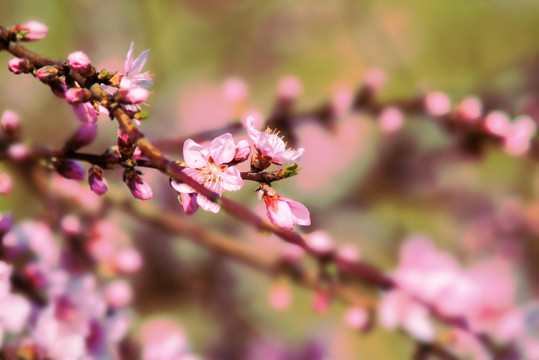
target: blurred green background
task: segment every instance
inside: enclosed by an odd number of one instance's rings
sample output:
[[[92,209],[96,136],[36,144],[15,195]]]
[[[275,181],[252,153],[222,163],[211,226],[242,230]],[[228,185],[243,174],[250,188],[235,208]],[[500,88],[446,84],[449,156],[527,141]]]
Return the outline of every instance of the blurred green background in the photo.
[[[352,88],[360,84],[367,68],[377,66],[387,72],[388,82],[379,95],[383,99],[413,96],[427,91],[442,90],[455,100],[471,94],[495,93],[505,98],[505,110],[516,115],[529,88],[530,74],[536,73],[539,50],[539,0],[438,0],[434,1],[300,0],[295,1],[215,0],[156,1],[116,0],[112,1],[10,0],[0,2],[0,24],[7,27],[33,18],[47,24],[50,32],[44,40],[28,45],[32,50],[50,57],[63,58],[76,49],[86,52],[98,69],[121,70],[130,42],[135,41],[135,53],[151,48],[147,69],[155,75],[149,120],[142,127],[151,138],[189,135],[191,131],[223,125],[229,120],[218,116],[202,125],[191,123],[190,115],[211,107],[223,81],[232,76],[242,77],[250,88],[250,103],[267,113],[273,104],[276,85],[283,76],[295,75],[304,83],[298,108],[310,108],[326,100],[337,83]],[[310,230],[325,229],[339,241],[357,243],[364,259],[389,269],[395,263],[398,246],[405,234],[426,233],[436,242],[468,261],[462,240],[467,224],[466,214],[476,198],[487,199],[497,213],[510,200],[527,206],[539,195],[539,173],[533,161],[511,157],[494,148],[481,161],[450,163],[437,171],[428,188],[419,186],[405,193],[390,194],[366,205],[354,197],[354,192],[376,161],[376,154],[387,140],[369,118],[360,117],[361,132],[348,141],[361,143],[326,186],[305,189],[300,186],[325,168],[326,158],[302,163],[306,176],[278,185],[283,194],[306,203],[313,212],[313,225]],[[243,308],[239,310],[257,326],[256,332],[296,346],[312,338],[322,341],[329,351],[327,359],[407,359],[414,348],[403,336],[378,329],[368,335],[358,335],[341,323],[343,308],[338,305],[321,317],[311,312],[311,293],[296,289],[292,308],[281,314],[270,309],[265,298],[270,280],[233,265],[230,269],[235,286],[231,287]],[[59,148],[78,124],[69,107],[29,76],[14,76],[5,67],[0,73],[0,113],[9,108],[20,113],[26,135],[36,144]],[[149,296],[152,280],[137,279],[140,299],[136,306],[144,317],[161,312],[175,318],[185,327],[194,349],[201,353],[221,335],[217,317],[179,291]],[[418,143],[419,154],[445,147],[449,138],[429,122],[408,121],[403,131]],[[19,218],[42,210],[22,188],[16,188],[12,196],[0,199],[0,210],[11,209]],[[180,242],[163,246],[176,249],[171,264],[203,261],[209,255]],[[240,226],[230,231],[230,217],[197,213],[196,219],[246,239],[254,234]],[[99,141],[90,148],[98,151],[115,142],[115,123],[101,123]],[[230,196],[257,207],[256,200],[249,190]],[[163,202],[170,195],[165,178],[155,197]],[[156,243],[138,237],[138,245],[147,251]],[[452,198],[453,190],[471,198],[464,204]],[[308,140],[300,128],[300,146],[318,146]],[[10,55],[1,52],[2,63],[7,64]],[[127,230],[138,225],[125,219]],[[332,146],[332,134],[327,136],[325,146]],[[169,272],[162,276],[174,280],[176,275]]]

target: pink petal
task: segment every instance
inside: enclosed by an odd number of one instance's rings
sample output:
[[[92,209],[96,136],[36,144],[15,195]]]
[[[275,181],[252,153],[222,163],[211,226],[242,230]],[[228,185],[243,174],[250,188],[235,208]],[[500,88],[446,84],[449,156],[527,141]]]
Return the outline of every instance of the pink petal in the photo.
[[[217,165],[226,164],[234,159],[235,151],[235,144],[232,136],[230,133],[226,133],[212,140],[210,144],[210,154],[213,160]]]
[[[280,164],[292,162],[299,161],[303,155],[305,151],[304,147],[297,150],[287,150],[276,153],[273,158],[273,162],[279,163]]]
[[[220,209],[220,205],[213,202],[201,195],[198,195],[197,200],[198,203],[203,210],[215,213],[218,213]]]
[[[276,225],[284,229],[290,230],[294,230],[295,223],[294,220],[294,216],[287,202],[278,200],[269,206],[267,206],[267,210],[268,216],[271,222]]]
[[[191,193],[195,192],[195,190],[185,183],[174,180],[171,181],[171,185],[177,192],[184,193]],[[195,169],[187,168],[182,170],[185,174],[194,179],[200,182],[200,173]]]
[[[205,147],[197,143],[191,139],[187,139],[184,144],[183,151],[184,159],[187,165],[191,168],[202,168],[207,166],[207,157],[206,159],[207,150]]]
[[[302,204],[298,202],[290,200],[288,203],[290,209],[295,222],[299,225],[305,226],[309,226],[311,223],[310,218],[310,214],[307,208]]]
[[[134,42],[131,42],[129,50],[127,54],[124,66],[124,70],[126,74],[130,72],[132,68],[133,58],[134,46]]]
[[[151,50],[144,50],[133,62],[132,68],[130,72],[136,74],[141,73],[142,69],[147,61],[150,51]]]
[[[258,144],[260,134],[262,134],[254,127],[255,117],[253,116],[247,116],[245,123],[247,130],[247,132],[252,141],[256,144]]]
[[[406,310],[405,316],[403,320],[403,327],[415,338],[422,341],[432,341],[435,336],[435,331],[432,324],[429,320],[428,316],[428,312],[426,308],[418,304],[410,304]]]
[[[407,301],[406,297],[401,292],[397,291],[391,291],[385,294],[384,294],[378,306],[378,317],[381,324],[384,328],[388,330],[392,330],[396,328],[400,323],[404,313],[406,309],[405,308]]]
[[[240,174],[239,170],[235,167],[229,167],[221,174],[221,186],[223,190],[228,191],[236,191],[240,190],[243,185],[243,181]]]

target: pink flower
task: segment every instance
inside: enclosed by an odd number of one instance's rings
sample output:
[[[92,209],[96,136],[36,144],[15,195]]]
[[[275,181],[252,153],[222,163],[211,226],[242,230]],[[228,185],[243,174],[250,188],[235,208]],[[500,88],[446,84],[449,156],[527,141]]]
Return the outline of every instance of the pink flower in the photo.
[[[255,129],[254,127],[255,117],[248,115],[245,121],[248,134],[258,152],[272,163],[279,165],[300,160],[306,149],[301,148],[297,150],[286,149],[286,143],[278,136],[278,132],[272,131],[268,128],[265,132],[261,132]]]
[[[469,97],[460,102],[457,107],[457,111],[460,116],[467,121],[472,121],[478,119],[481,115],[483,107],[481,100],[476,97]]]
[[[501,111],[493,111],[486,116],[484,125],[487,131],[495,135],[501,136],[505,136],[509,131],[511,127],[511,123],[507,114]]]
[[[153,192],[151,186],[146,182],[134,171],[124,173],[125,180],[128,187],[134,197],[141,200],[150,200],[153,196]]]
[[[81,103],[72,105],[74,113],[78,117],[81,122],[86,123],[94,123],[98,120],[98,115],[93,106],[90,102],[84,102],[86,103]]]
[[[143,87],[139,86],[134,86],[128,89],[121,90],[118,92],[120,101],[123,103],[132,104],[138,104],[146,101],[150,94],[148,90]]]
[[[137,58],[133,59],[134,46],[134,42],[132,42],[129,49],[125,62],[124,69],[125,74],[122,78],[120,82],[120,88],[126,89],[131,88],[135,86],[141,86],[147,88],[153,85],[153,81],[151,77],[151,72],[146,72],[142,73],[142,69],[146,62],[149,55],[149,50],[143,51]]]
[[[237,168],[226,165],[233,161],[236,151],[236,147],[231,133],[226,133],[212,140],[209,147],[201,145],[189,138],[184,144],[183,151],[184,157],[187,167],[182,171],[186,174],[200,183],[210,190],[220,195],[225,191],[239,191],[243,185],[243,181]],[[200,194],[196,197],[198,205],[204,210],[216,213],[220,210],[220,206]],[[173,180],[170,185],[179,193],[196,193],[191,187],[183,183]]]
[[[270,186],[265,186],[261,189],[263,198],[266,205],[267,213],[268,217],[273,224],[287,230],[294,230],[295,225],[307,226],[311,224],[309,211],[303,204],[281,196],[276,193]]]
[[[297,77],[293,76],[289,76],[282,78],[279,82],[277,92],[278,96],[283,99],[295,99],[301,94],[302,90],[302,85],[300,81]]]
[[[39,40],[43,38],[47,35],[48,31],[48,27],[42,23],[37,21],[29,21],[15,26],[13,30],[18,33],[22,33],[22,38],[30,41]]]
[[[84,73],[88,72],[91,68],[91,63],[89,57],[84,52],[80,51],[76,51],[67,56],[67,60],[68,66],[73,70],[78,71],[82,73]]]

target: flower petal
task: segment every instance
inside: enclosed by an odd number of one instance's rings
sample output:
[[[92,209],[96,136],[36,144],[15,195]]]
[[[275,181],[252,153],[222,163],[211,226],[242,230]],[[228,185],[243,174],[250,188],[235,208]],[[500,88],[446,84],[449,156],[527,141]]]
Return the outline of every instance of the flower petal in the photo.
[[[221,174],[221,186],[223,190],[228,191],[236,191],[240,190],[243,185],[243,181],[240,174],[239,170],[235,167],[229,167]]]
[[[275,200],[268,204],[267,204],[267,211],[268,217],[272,223],[284,229],[289,230],[294,230],[295,222],[290,208],[287,202],[279,200]]]
[[[304,147],[299,149],[297,150],[287,150],[276,153],[275,153],[272,161],[275,163],[280,164],[299,161],[303,155],[305,151]]]
[[[131,42],[129,50],[127,54],[126,59],[124,65],[124,71],[126,74],[130,72],[132,68],[133,58],[134,46],[134,42]]]
[[[255,145],[258,143],[261,132],[258,131],[254,126],[255,118],[252,116],[248,116],[245,121],[246,129],[247,127],[247,132],[249,136]]]
[[[300,203],[295,201],[289,200],[288,203],[289,206],[293,217],[294,217],[294,221],[299,225],[305,226],[309,226],[311,224],[310,215],[309,211],[308,210],[304,205]]]
[[[199,194],[197,198],[197,201],[200,206],[203,210],[215,213],[218,213],[220,210],[220,205],[211,201],[207,198]]]
[[[145,50],[133,61],[131,70],[130,71],[131,73],[136,74],[140,73],[142,69],[147,61],[150,51],[151,50]]]
[[[183,151],[184,159],[187,165],[191,168],[202,168],[207,166],[207,149],[203,146],[197,143],[191,139],[187,139],[184,144]]]
[[[226,133],[212,140],[210,144],[210,154],[214,162],[218,165],[225,164],[233,160],[235,153],[235,145],[233,137],[230,133]]]
[[[170,184],[177,192],[186,193],[193,193],[196,191],[195,190],[185,183],[174,180],[171,180]],[[185,174],[197,181],[200,182],[202,181],[202,177],[197,169],[186,168],[182,170],[184,174]]]
[[[428,315],[428,310],[424,306],[417,304],[412,303],[407,307],[402,324],[405,330],[411,334],[415,338],[421,341],[432,341],[435,336],[435,331],[432,324],[429,320]]]

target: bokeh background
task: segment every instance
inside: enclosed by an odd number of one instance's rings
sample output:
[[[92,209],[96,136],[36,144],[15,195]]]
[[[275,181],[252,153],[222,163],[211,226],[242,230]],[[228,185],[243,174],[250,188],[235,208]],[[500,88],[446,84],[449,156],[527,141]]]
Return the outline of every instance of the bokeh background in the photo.
[[[28,45],[32,50],[53,58],[64,58],[75,49],[86,52],[98,69],[120,70],[131,41],[135,42],[135,51],[152,50],[146,68],[154,74],[149,118],[141,127],[151,139],[187,136],[198,131],[222,126],[240,114],[223,96],[223,84],[231,77],[239,77],[248,85],[249,95],[241,109],[256,108],[266,114],[271,111],[278,83],[284,76],[296,76],[304,86],[296,108],[308,110],[328,100],[338,89],[353,89],[362,83],[367,70],[375,65],[387,74],[387,83],[377,94],[382,101],[397,98],[412,98],[429,91],[440,90],[456,101],[470,95],[479,95],[513,116],[528,113],[538,121],[539,95],[539,2],[531,0],[499,1],[463,0],[409,1],[339,0],[257,1],[253,0],[111,1],[16,0],[0,2],[0,24],[7,26],[35,18],[49,26],[47,39]],[[514,217],[532,227],[538,222],[539,168],[530,157],[515,157],[494,146],[479,156],[455,155],[451,137],[426,117],[407,117],[403,129],[389,136],[379,129],[376,119],[365,115],[343,116],[331,132],[314,122],[296,128],[300,146],[307,149],[298,177],[274,185],[280,193],[308,205],[314,223],[305,232],[323,229],[339,243],[356,243],[363,259],[389,270],[396,265],[399,245],[409,234],[424,234],[440,247],[452,252],[465,264],[500,254],[514,260],[522,300],[537,294],[539,244],[534,236],[509,239],[493,230],[492,222],[513,224]],[[342,320],[344,307],[336,303],[326,315],[315,315],[311,309],[312,293],[294,288],[292,306],[282,313],[271,308],[266,299],[272,280],[181,241],[168,241],[174,237],[113,212],[110,217],[124,227],[144,255],[146,268],[132,279],[137,295],[134,308],[137,322],[160,315],[173,319],[183,326],[193,350],[212,359],[236,359],[251,343],[262,340],[297,350],[309,344],[323,348],[327,359],[407,359],[413,351],[413,344],[399,333],[376,328],[365,336],[345,326]],[[9,108],[21,114],[25,135],[34,144],[59,148],[79,125],[70,108],[32,77],[11,75],[6,66],[0,73],[0,113]],[[224,214],[214,215],[198,212],[193,220],[271,251],[278,246],[278,239],[257,233]],[[41,214],[45,210],[18,181],[12,196],[0,198],[0,211],[12,210],[18,219]],[[149,171],[145,172],[154,187],[155,203],[182,213],[166,180]],[[98,141],[88,149],[100,152],[115,141],[116,123],[101,119]],[[229,196],[265,213],[248,183],[243,191]],[[5,65],[10,56],[1,52]],[[110,176],[120,182],[119,172]]]

